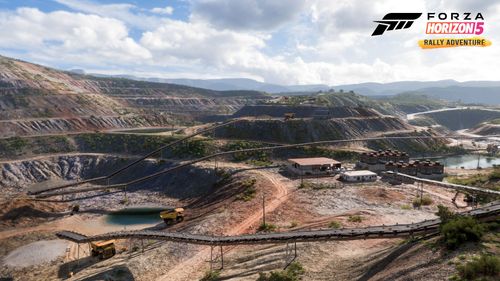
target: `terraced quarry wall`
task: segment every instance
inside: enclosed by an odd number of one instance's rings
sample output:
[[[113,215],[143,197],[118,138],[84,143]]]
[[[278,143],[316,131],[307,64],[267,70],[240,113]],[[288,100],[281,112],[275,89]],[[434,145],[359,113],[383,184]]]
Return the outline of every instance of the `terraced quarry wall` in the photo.
[[[452,130],[459,130],[471,128],[483,122],[495,119],[500,118],[500,110],[498,111],[477,109],[461,109],[457,110],[452,110],[437,112],[429,113],[420,115],[424,117],[431,118],[436,123],[448,128]]]
[[[232,139],[240,139],[287,143],[296,143],[327,140],[356,138],[357,137],[367,137],[374,134],[392,131],[410,130],[413,128],[396,117],[379,116],[375,117],[360,118],[356,117],[329,119],[325,120],[319,119],[296,119],[285,121],[278,119],[245,120],[216,130],[217,137]]]
[[[488,135],[500,135],[500,124],[497,124],[483,123],[469,130],[470,132],[474,134],[487,136]]]
[[[164,115],[133,115],[111,116],[93,116],[88,116],[61,118],[45,118],[27,119],[5,120],[0,121],[0,131],[3,137],[39,135],[50,134],[55,134],[71,132],[85,132],[112,129],[121,129],[141,127],[150,127],[166,125],[172,122],[172,117]]]
[[[277,105],[252,105],[250,106],[245,106],[233,114],[233,117],[258,116],[267,116],[279,118],[283,118],[286,113],[294,113],[297,118],[307,118],[317,116],[327,116],[331,118],[358,117],[373,117],[380,116],[380,113],[372,109],[364,107],[353,107],[341,106],[333,107],[311,106],[304,106],[306,105],[299,106]]]
[[[137,108],[149,111],[150,110],[176,115],[186,115],[194,118],[220,114],[231,114],[248,104],[255,104],[259,99],[231,98],[195,98],[167,97],[169,96],[157,97],[140,96],[138,97],[123,97],[117,98]]]
[[[179,123],[190,122],[199,117],[217,114],[231,114],[246,104],[253,104],[260,100],[269,98],[265,93],[254,91],[214,91],[172,84],[148,82],[113,78],[102,78],[65,72],[0,56],[0,121],[5,121],[0,126],[1,136],[18,135],[47,134],[63,132],[73,132],[104,129],[170,125],[174,122]]]

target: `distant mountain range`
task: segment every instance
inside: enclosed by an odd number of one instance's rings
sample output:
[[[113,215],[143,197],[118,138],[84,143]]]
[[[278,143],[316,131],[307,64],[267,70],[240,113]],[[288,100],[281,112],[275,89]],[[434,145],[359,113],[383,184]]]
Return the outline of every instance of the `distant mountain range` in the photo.
[[[107,77],[124,78],[128,79],[153,82],[168,83],[219,91],[246,90],[259,91],[276,94],[277,93],[302,92],[315,92],[327,90],[331,88],[330,86],[322,84],[312,85],[282,85],[260,82],[252,79],[244,78],[233,78],[211,79],[186,79],[148,78],[139,77],[128,75],[106,75],[93,73],[89,73],[89,75],[100,77]],[[80,69],[72,69],[71,72],[81,74],[85,73]]]
[[[427,82],[421,81],[407,81],[388,83],[367,83],[343,85],[331,87],[336,90],[353,91],[359,94],[372,97],[381,96],[389,96],[402,93],[411,94],[426,95],[430,97],[455,102],[459,101],[464,103],[485,104],[500,104],[500,81],[472,81],[460,82],[453,80],[442,80],[438,81],[431,81]]]
[[[404,93],[424,95],[431,97],[456,102],[473,103],[500,104],[500,81],[472,81],[460,82],[453,80],[423,81],[405,81],[386,83],[379,83],[371,82],[355,84],[349,84],[330,86],[323,84],[299,85],[281,85],[256,81],[252,79],[242,78],[208,79],[175,79],[153,78],[143,78],[127,75],[116,75],[115,77],[154,82],[170,83],[218,91],[239,90],[246,90],[261,91],[273,94],[284,95],[292,95],[314,93],[321,91],[327,91],[331,89],[338,91],[342,90],[346,92],[351,91],[362,95],[374,97],[379,96],[389,96]],[[74,72],[81,73],[81,70],[73,70]],[[98,74],[91,74],[95,76],[106,76]]]

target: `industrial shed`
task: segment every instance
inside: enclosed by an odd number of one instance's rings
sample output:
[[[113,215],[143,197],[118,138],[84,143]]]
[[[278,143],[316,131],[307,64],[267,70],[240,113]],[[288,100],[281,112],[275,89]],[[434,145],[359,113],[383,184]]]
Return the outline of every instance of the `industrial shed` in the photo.
[[[329,158],[323,157],[317,157],[313,158],[298,158],[288,159],[288,163],[287,167],[290,173],[297,175],[327,175],[335,172],[340,170],[341,166],[341,162]]]
[[[345,181],[346,182],[365,182],[376,181],[377,179],[377,174],[373,172],[366,170],[360,170],[356,171],[347,171],[341,174],[341,180]]]

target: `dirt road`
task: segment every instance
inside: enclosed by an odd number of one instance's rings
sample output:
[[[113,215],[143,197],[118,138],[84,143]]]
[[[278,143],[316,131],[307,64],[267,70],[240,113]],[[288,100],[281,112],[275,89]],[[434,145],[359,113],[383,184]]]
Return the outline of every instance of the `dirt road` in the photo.
[[[203,268],[203,264],[210,255],[210,247],[203,247],[196,255],[176,265],[157,280],[166,281],[179,280],[177,281],[190,280],[196,280],[200,268]],[[266,201],[266,213],[273,211],[286,200],[289,193],[289,189],[283,181],[287,180],[278,174],[272,172],[259,170],[251,171],[257,174],[271,183],[272,188],[274,189],[272,197]],[[224,235],[236,235],[245,233],[251,226],[259,222],[263,216],[260,210],[247,217],[247,218],[230,229],[224,232]]]

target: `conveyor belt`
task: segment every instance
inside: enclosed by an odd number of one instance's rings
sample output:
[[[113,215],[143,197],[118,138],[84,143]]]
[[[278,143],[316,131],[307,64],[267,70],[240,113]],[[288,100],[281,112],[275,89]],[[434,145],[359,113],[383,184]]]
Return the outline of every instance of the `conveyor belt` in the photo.
[[[194,133],[172,142],[161,147],[155,150],[125,166],[117,170],[106,176],[97,177],[66,184],[47,188],[41,190],[29,191],[28,194],[34,194],[32,195],[43,193],[49,191],[57,190],[93,182],[101,180],[109,179],[129,168],[150,157],[164,149],[175,145],[186,140],[194,137],[201,134],[212,131],[218,128],[223,127],[242,120],[243,119],[233,119],[235,120],[228,121]]]
[[[231,236],[216,236],[173,232],[153,231],[149,230],[121,231],[91,236],[86,236],[75,232],[67,231],[57,232],[57,237],[79,243],[85,243],[96,241],[114,239],[128,239],[126,238],[160,240],[205,245],[218,246],[280,243],[343,240],[389,238],[405,237],[413,235],[436,233],[439,227],[440,219],[434,219],[411,224],[401,224],[382,226],[375,226],[360,228],[352,228],[288,232],[274,233],[266,233]],[[469,215],[481,220],[497,220],[500,213],[500,202],[496,201],[474,210],[461,213],[463,215]]]
[[[433,180],[426,179],[413,176],[401,173],[396,173],[391,171],[387,171],[386,174],[392,175],[409,179],[419,182],[440,186],[461,191],[484,194],[487,195],[500,196],[500,191],[497,191],[489,189],[462,185],[444,182]]]
[[[64,191],[60,192],[44,193],[48,191],[56,189],[54,188],[47,189],[36,193],[29,193],[32,194],[38,194],[35,198],[44,198],[61,195],[100,190],[123,189],[128,186],[142,182],[179,169],[200,162],[222,156],[231,155],[237,153],[268,151],[279,149],[285,149],[309,146],[323,145],[344,143],[360,141],[387,140],[406,140],[429,139],[449,138],[451,136],[423,136],[419,137],[411,136],[407,136],[403,137],[383,137],[363,138],[340,140],[332,140],[311,142],[295,144],[280,145],[245,149],[221,152],[185,162],[177,166],[166,169],[141,178],[124,183],[109,185],[98,187],[94,187],[86,189]],[[61,187],[56,188],[60,189]]]

